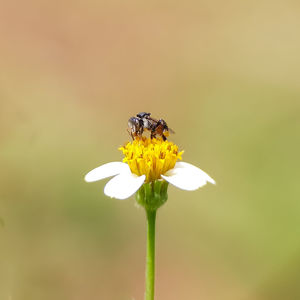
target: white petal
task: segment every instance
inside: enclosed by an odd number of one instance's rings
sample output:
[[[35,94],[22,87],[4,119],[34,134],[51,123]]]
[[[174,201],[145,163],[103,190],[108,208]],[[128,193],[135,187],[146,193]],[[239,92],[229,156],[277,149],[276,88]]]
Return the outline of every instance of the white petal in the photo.
[[[128,164],[121,162],[111,162],[103,165],[94,169],[87,174],[86,174],[85,178],[84,178],[86,182],[92,182],[96,181],[119,174],[124,172],[126,173],[130,172],[130,168],[129,168]]]
[[[141,187],[144,182],[145,178],[145,175],[143,175],[138,177],[137,175],[130,173],[121,173],[110,180],[106,185],[104,189],[104,193],[108,196],[114,198],[120,199],[122,200],[128,198],[132,195]]]
[[[210,176],[200,169],[188,163],[182,162],[177,162],[174,168],[168,171],[165,175],[161,175],[161,177],[170,183],[177,187],[181,189],[190,191],[195,190],[203,186],[208,182],[215,184],[215,182]]]
[[[196,173],[205,177],[207,182],[209,182],[213,184],[216,184],[215,180],[211,178],[208,174],[199,168],[189,163],[183,162],[177,162],[173,170],[176,169],[186,169],[191,171],[189,172],[196,172]]]

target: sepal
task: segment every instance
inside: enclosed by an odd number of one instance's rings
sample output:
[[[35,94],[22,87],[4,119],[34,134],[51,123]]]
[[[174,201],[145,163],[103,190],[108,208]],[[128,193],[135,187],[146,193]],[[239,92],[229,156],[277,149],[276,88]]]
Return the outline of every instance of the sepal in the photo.
[[[147,211],[152,210],[150,211],[155,211],[167,201],[168,197],[167,191],[168,187],[168,183],[164,180],[157,180],[148,183],[144,183],[141,187],[136,193],[136,199],[137,203],[144,207]]]

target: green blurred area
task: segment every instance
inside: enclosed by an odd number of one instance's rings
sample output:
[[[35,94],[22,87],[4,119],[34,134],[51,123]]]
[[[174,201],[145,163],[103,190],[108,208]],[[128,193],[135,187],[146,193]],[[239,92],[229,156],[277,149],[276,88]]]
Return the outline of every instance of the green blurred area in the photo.
[[[300,4],[294,1],[208,1],[175,3],[170,1],[138,2],[104,1],[52,2],[31,0],[26,2],[4,2],[0,12],[0,244],[0,299],[18,300],[79,299],[144,299],[145,219],[143,210],[136,207],[133,198],[123,202],[103,196],[104,181],[87,185],[82,179],[88,171],[106,162],[122,160],[122,154],[116,149],[129,139],[126,129],[128,118],[141,111],[149,111],[155,116],[164,118],[177,133],[171,139],[185,150],[183,160],[194,164],[206,171],[218,182],[216,186],[209,185],[195,192],[185,192],[169,187],[169,202],[158,212],[157,229],[157,299],[256,300],[300,300],[300,196],[299,174],[300,166],[300,83]]]

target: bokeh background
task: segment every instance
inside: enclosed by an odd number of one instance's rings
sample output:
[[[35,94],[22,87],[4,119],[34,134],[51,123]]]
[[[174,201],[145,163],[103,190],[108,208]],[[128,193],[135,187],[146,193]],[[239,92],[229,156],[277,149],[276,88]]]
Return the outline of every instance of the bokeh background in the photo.
[[[300,4],[296,0],[263,1],[212,0],[175,2],[166,0],[158,1],[13,1],[1,2],[0,22],[0,299],[15,300],[143,299],[144,288],[145,240],[145,212],[136,206],[133,198],[125,201],[110,199],[102,195],[105,181],[89,184],[82,181],[86,172],[106,162],[122,160],[122,154],[116,149],[130,139],[126,131],[128,117],[142,111],[149,111],[155,116],[164,118],[177,133],[171,139],[185,150],[184,160],[199,166],[216,179],[218,185],[187,193],[170,187],[168,203],[157,214],[157,299],[256,300],[300,300],[300,173],[300,121]]]

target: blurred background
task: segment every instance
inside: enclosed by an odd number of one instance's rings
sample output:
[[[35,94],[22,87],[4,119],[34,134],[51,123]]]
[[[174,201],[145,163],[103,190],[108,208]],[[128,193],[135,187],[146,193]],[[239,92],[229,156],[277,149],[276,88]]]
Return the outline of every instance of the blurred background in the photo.
[[[124,201],[106,198],[103,193],[104,181],[88,184],[82,180],[88,171],[106,162],[122,160],[122,153],[116,149],[130,139],[126,131],[128,118],[141,111],[150,111],[154,116],[164,118],[176,133],[171,139],[185,150],[183,160],[194,164],[206,171],[218,182],[216,186],[209,185],[195,192],[185,192],[169,187],[169,201],[157,213],[157,282],[156,299],[257,300],[300,300],[300,173],[300,121],[300,4],[296,1],[228,1],[212,0],[175,2],[166,0],[158,1],[15,1],[2,1],[0,16],[0,299],[9,300],[87,299],[132,300],[144,299],[145,238],[145,212],[136,206],[134,198]]]

